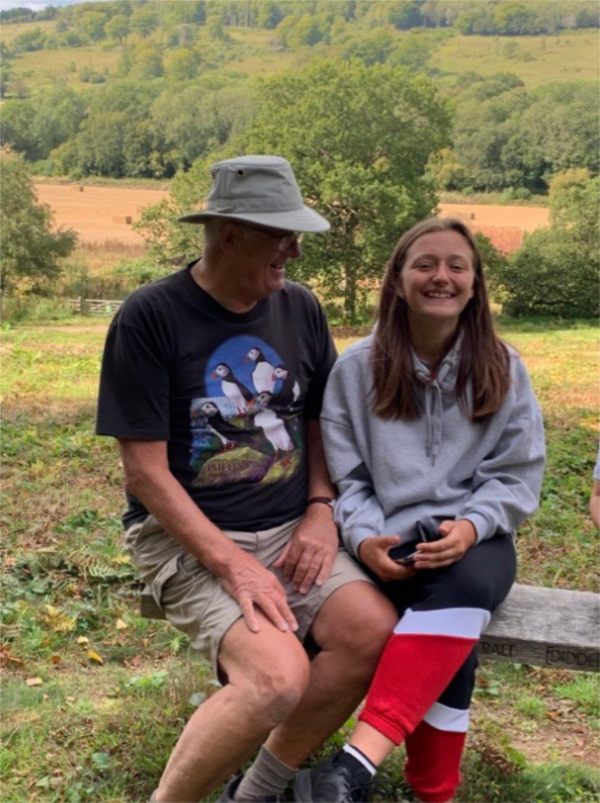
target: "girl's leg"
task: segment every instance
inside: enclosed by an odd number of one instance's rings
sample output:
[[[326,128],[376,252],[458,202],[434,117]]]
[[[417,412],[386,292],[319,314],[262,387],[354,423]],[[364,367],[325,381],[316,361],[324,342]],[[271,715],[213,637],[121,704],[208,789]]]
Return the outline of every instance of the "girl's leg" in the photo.
[[[460,782],[460,765],[469,723],[469,710],[477,663],[477,650],[474,648],[442,694],[412,733],[407,736],[405,741],[407,758],[405,769],[406,777],[418,798],[427,803],[450,800]]]
[[[506,596],[514,580],[516,569],[515,551],[511,536],[507,534],[483,542],[467,552],[461,561],[443,569],[421,572],[410,580],[385,588],[391,599],[396,591],[398,608],[405,610],[383,652],[357,726],[349,744],[376,767],[393,748],[414,732],[425,717],[425,725],[411,743],[409,762],[416,793],[431,801],[450,800],[459,781],[459,767],[466,730],[454,731],[446,726],[446,733],[460,733],[457,737],[442,736],[441,718],[443,712],[450,719],[464,720],[472,690],[474,668],[458,673],[473,651],[494,610]],[[297,801],[311,800],[346,801],[366,798],[353,796],[357,778],[353,760],[344,755],[298,775],[295,789]],[[468,692],[466,706],[455,709],[444,693],[458,672],[457,683]],[[431,785],[439,782],[444,788],[437,797],[426,796]],[[364,795],[366,786],[362,779],[359,793]],[[430,768],[430,775],[426,770],[426,761]]]
[[[424,765],[418,758],[420,752],[433,768],[435,761],[444,763],[446,757],[440,743],[432,756],[432,749],[443,740],[437,732],[462,733],[461,737],[444,737],[456,745],[453,771],[456,779],[468,721],[468,711],[473,685],[475,659],[470,656],[493,611],[508,594],[516,573],[516,557],[511,535],[505,534],[483,542],[467,552],[462,560],[444,569],[420,572],[410,583],[413,601],[398,623],[381,657],[360,721],[370,726],[368,730],[359,726],[350,743],[370,756],[373,743],[372,728],[397,745],[413,732],[424,718],[427,725],[415,738],[411,754],[415,777]],[[423,734],[428,734],[433,744],[422,746]],[[453,699],[463,700],[454,708]],[[469,658],[464,671],[459,671]]]

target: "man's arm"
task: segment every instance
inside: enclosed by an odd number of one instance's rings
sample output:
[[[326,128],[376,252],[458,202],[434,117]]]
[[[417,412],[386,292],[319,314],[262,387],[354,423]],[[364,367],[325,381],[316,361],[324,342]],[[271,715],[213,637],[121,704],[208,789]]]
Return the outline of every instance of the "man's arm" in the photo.
[[[337,532],[331,507],[327,504],[315,503],[307,507],[303,518],[296,528],[291,540],[274,564],[275,567],[282,567],[287,581],[292,581],[294,588],[302,593],[308,593],[313,583],[320,587],[329,576],[332,568],[339,545]],[[335,492],[329,476],[324,453],[319,422],[315,420],[307,420],[306,442],[308,471],[308,498],[317,497],[335,498]]]
[[[176,541],[220,579],[226,591],[239,602],[248,628],[254,632],[260,630],[255,608],[260,608],[263,613],[279,630],[297,629],[295,618],[288,606],[284,590],[274,574],[268,570],[255,558],[240,548],[204,515],[169,469],[166,441],[142,441],[119,439],[127,490],[138,498]]]

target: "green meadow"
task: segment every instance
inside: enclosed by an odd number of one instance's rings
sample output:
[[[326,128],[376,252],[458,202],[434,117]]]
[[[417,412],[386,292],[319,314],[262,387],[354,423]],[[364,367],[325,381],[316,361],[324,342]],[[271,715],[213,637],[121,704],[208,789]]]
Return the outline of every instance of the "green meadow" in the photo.
[[[139,588],[127,558],[120,548],[121,469],[114,443],[93,435],[94,410],[101,350],[107,327],[107,319],[73,318],[65,322],[4,327],[2,340],[3,454],[3,566],[2,629],[3,701],[2,801],[30,801],[145,801],[149,796],[185,719],[216,687],[207,667],[188,652],[187,639],[162,622],[142,620],[138,614]],[[598,676],[523,666],[483,663],[476,690],[472,730],[458,802],[592,801],[598,799]],[[520,350],[528,366],[543,409],[548,441],[548,466],[541,509],[519,532],[520,582],[593,590],[598,562],[597,535],[588,519],[587,508],[597,444],[598,332],[591,324],[501,322],[503,336]],[[402,782],[401,750],[385,763],[377,800],[399,800],[409,795]],[[344,735],[330,739],[323,751],[332,750]],[[340,350],[355,338],[338,338]]]
[[[429,69],[448,75],[460,75],[472,73],[489,76],[501,73],[511,73],[519,77],[528,89],[556,81],[597,80],[600,49],[597,31],[589,28],[573,32],[564,32],[551,36],[466,36],[455,34],[440,38],[429,60]],[[91,86],[80,80],[79,70],[86,67],[105,74],[109,80],[115,76],[124,47],[113,43],[100,42],[77,47],[58,47],[27,52],[16,56],[11,67],[14,79],[22,79],[31,90],[60,81],[79,89]],[[299,46],[286,50],[274,47],[274,32],[262,29],[228,28],[231,41],[228,47],[231,58],[218,69],[235,82],[301,68],[313,59],[340,55],[346,46],[320,44],[314,47]],[[3,25],[0,31],[0,42],[10,45],[20,34],[38,28],[48,34],[52,34],[55,22],[48,21],[39,23]],[[412,31],[395,32],[398,42],[415,35]]]
[[[529,89],[555,81],[591,80],[598,81],[599,40],[596,31],[586,30],[550,36],[493,37],[487,36],[455,36],[447,39],[433,55],[430,62],[430,68],[457,75],[473,72],[486,76],[509,72],[518,76]]]

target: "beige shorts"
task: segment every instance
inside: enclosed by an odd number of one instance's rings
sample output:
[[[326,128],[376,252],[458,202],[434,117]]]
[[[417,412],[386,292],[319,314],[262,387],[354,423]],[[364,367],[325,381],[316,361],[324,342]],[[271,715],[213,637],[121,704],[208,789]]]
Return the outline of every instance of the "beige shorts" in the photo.
[[[125,545],[144,583],[149,586],[156,603],[162,608],[169,622],[189,636],[193,648],[210,661],[216,674],[218,670],[217,660],[221,641],[227,631],[242,615],[239,603],[223,589],[219,580],[193,556],[183,550],[175,540],[169,536],[153,516],[148,516],[144,521],[132,525],[125,534]],[[299,594],[284,578],[280,569],[271,568],[285,589],[288,603],[298,622],[297,636],[303,641],[324,601],[336,590],[349,582],[361,581],[372,583],[354,559],[344,550],[340,548],[329,577],[321,587],[313,586],[307,594]],[[238,546],[257,557],[264,566],[270,567],[288,542],[299,519],[259,532],[224,531]]]

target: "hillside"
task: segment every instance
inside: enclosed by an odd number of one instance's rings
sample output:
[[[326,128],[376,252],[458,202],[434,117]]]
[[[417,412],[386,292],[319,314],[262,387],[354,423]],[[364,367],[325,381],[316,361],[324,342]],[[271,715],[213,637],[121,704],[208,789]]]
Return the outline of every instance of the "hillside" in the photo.
[[[440,39],[428,60],[428,68],[442,77],[466,75],[472,73],[489,76],[501,73],[511,73],[519,78],[527,88],[531,88],[557,81],[598,80],[600,46],[597,32],[594,28],[575,32],[563,32],[557,35],[496,37],[453,35]],[[105,81],[118,80],[119,76],[119,63],[128,44],[100,42],[74,47],[57,46],[16,53],[11,63],[10,77],[6,97],[23,92],[29,93],[39,88],[60,82],[77,89],[90,88],[90,82],[82,79],[81,71],[86,67],[103,76]],[[274,31],[240,28],[228,28],[230,58],[218,71],[237,81],[294,69],[315,58],[344,55],[346,47],[340,44],[297,45],[284,49],[278,44]],[[5,25],[0,28],[0,41],[10,48],[18,38],[35,28],[50,37],[57,27],[54,21]],[[392,35],[399,46],[415,37],[412,31],[393,31]]]
[[[455,0],[350,2],[315,0],[305,2],[172,0],[168,2],[114,0],[47,9],[37,14],[22,9],[0,12],[3,23],[0,33],[4,64],[1,87],[3,100],[3,141],[35,164],[35,172],[49,175],[167,178],[227,146],[233,146],[262,108],[276,76],[299,74],[315,63],[358,61],[369,67],[400,67],[434,87],[453,121],[446,148],[430,164],[431,177],[441,191],[508,191],[517,201],[547,190],[550,176],[574,167],[598,172],[597,86],[600,48],[596,5],[585,0],[529,0],[525,2]]]

